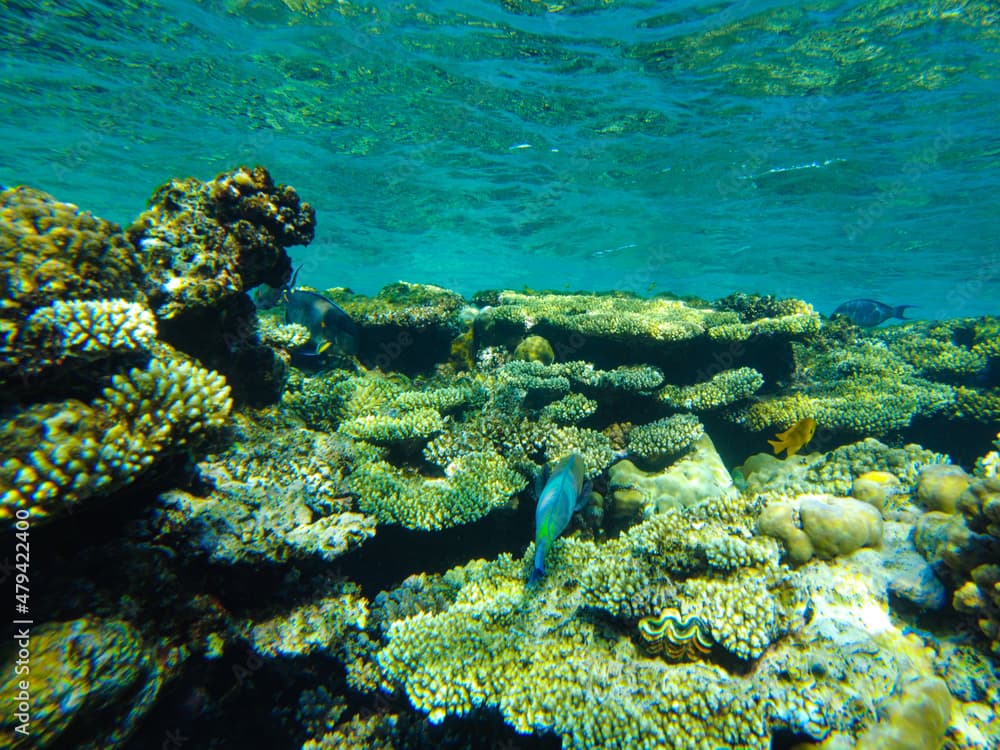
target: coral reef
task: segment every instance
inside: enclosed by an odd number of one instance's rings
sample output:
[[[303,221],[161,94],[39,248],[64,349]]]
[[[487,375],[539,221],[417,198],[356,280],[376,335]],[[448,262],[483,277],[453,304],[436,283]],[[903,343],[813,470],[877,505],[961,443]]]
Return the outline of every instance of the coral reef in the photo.
[[[199,483],[210,491],[199,494],[176,488],[160,495],[155,526],[163,537],[183,539],[185,545],[217,562],[277,562],[315,557],[331,561],[375,535],[375,519],[355,512],[346,477],[352,460],[357,460],[357,448],[339,436],[313,432],[291,422],[257,422],[244,415],[236,415],[233,427],[235,442],[225,452],[197,464]]]
[[[759,390],[764,382],[763,376],[753,368],[743,367],[737,369],[724,371],[703,382],[688,386],[666,385],[657,394],[657,398],[671,408],[697,412],[710,411],[748,398]]]
[[[116,747],[133,734],[143,717],[151,709],[163,683],[176,666],[177,654],[159,658],[154,647],[146,643],[132,624],[119,620],[82,619],[47,623],[33,630],[30,639],[25,639],[23,663],[30,664],[30,679],[24,679],[28,673],[14,670],[18,657],[17,639],[6,647],[0,657],[3,670],[0,688],[11,704],[0,720],[0,725],[10,747],[48,747],[67,737],[72,737],[73,746],[82,750]],[[23,710],[18,709],[19,681],[29,685],[31,690],[24,690]],[[27,727],[27,733],[15,732],[16,725]]]
[[[688,413],[661,419],[651,423],[635,427],[628,433],[627,446],[630,453],[651,463],[678,456],[688,451],[704,434],[704,427],[696,417]]]
[[[311,331],[254,309],[246,289],[289,281],[287,247],[312,240],[313,209],[260,168],[166,183],[127,232],[28,188],[0,191],[0,382],[6,395],[0,430],[0,520],[50,523],[53,561],[40,558],[34,614],[52,613],[31,632],[33,746],[116,747],[139,730],[144,747],[181,714],[215,731],[238,710],[271,710],[276,733],[314,747],[481,747],[486,739],[555,733],[566,747],[768,748],[794,741],[824,747],[995,746],[1000,702],[995,665],[972,646],[922,628],[951,603],[997,653],[1000,645],[1000,440],[969,477],[946,456],[907,442],[941,428],[940,446],[963,426],[979,450],[1000,410],[1000,324],[996,319],[920,322],[869,330],[821,319],[806,302],[738,293],[714,302],[616,294],[485,291],[469,302],[446,288],[399,282],[370,297],[339,288],[324,292],[355,319],[361,332],[359,358],[301,358]],[[543,465],[576,452],[597,491],[545,553],[546,576],[528,587],[533,564],[527,487]],[[752,455],[731,476],[707,429],[728,461],[765,445],[764,438],[809,417],[819,422],[809,455]],[[8,643],[3,694],[17,695]],[[179,676],[196,692],[162,689]],[[66,516],[81,507],[79,541]],[[241,733],[228,744],[273,743]],[[102,514],[88,511],[125,487]]]
[[[444,478],[409,474],[382,460],[369,461],[356,466],[350,477],[351,488],[358,498],[358,507],[383,523],[396,523],[411,529],[439,529],[471,522],[482,517],[495,508],[507,505],[513,495],[525,487],[527,483],[520,475],[508,468],[502,457],[494,452],[467,453],[447,465]]]
[[[995,348],[998,335],[992,318],[976,321],[916,322],[865,331],[855,329],[849,335],[834,326],[814,338],[791,344],[795,366],[782,393],[755,398],[749,403],[726,411],[729,420],[752,431],[784,428],[807,416],[816,419],[821,428],[857,436],[883,437],[909,428],[914,419],[940,416],[952,420],[986,424],[1000,416]]]
[[[756,454],[748,458],[739,469],[747,482],[747,489],[753,492],[780,495],[791,495],[809,492],[821,492],[838,495],[849,494],[855,479],[870,472],[883,471],[894,475],[901,483],[900,493],[908,493],[914,490],[921,470],[928,465],[949,463],[948,457],[911,444],[898,448],[890,447],[871,437],[859,442],[841,446],[827,453],[799,454],[783,461],[767,453]]]
[[[0,518],[9,519],[18,511],[26,511],[30,517],[39,520],[69,513],[78,503],[98,494],[105,494],[133,481],[166,454],[185,449],[225,422],[231,407],[228,385],[220,375],[183,360],[152,359],[145,368],[114,376],[101,397],[88,405],[76,400],[32,406],[0,424],[7,455],[0,468]]]
[[[387,689],[401,686],[414,706],[435,721],[492,706],[519,732],[551,731],[561,735],[564,747],[770,747],[772,734],[780,730],[821,740],[829,736],[853,734],[877,721],[879,701],[905,694],[896,686],[928,671],[921,644],[893,629],[886,616],[875,637],[869,631],[871,610],[882,611],[876,599],[880,584],[853,569],[815,569],[809,584],[781,570],[773,543],[739,533],[748,516],[737,505],[706,506],[691,519],[673,512],[660,515],[601,546],[570,537],[554,546],[547,585],[529,596],[524,589],[527,562],[503,555],[492,562],[476,561],[448,572],[436,586],[421,587],[435,603],[394,611],[382,627],[387,643],[376,658]],[[759,661],[749,674],[732,674],[711,660],[719,647]],[[644,643],[651,635],[654,649],[683,660],[673,663],[647,656]],[[813,591],[815,609],[809,608],[804,592]]]
[[[125,230],[128,238],[142,253],[146,272],[145,291],[164,340],[227,376],[238,400],[257,404],[270,403],[279,398],[287,372],[287,363],[257,337],[256,310],[246,292],[262,283],[279,288],[291,276],[291,262],[285,248],[311,242],[316,221],[312,206],[301,201],[293,188],[275,183],[265,168],[238,168],[206,182],[191,178],[171,181],[156,190],[147,209]]]

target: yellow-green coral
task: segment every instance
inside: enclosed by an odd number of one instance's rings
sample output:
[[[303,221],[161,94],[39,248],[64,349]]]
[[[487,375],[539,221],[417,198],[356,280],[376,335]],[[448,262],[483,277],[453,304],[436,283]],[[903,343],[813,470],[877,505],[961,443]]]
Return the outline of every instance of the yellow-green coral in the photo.
[[[586,478],[592,478],[602,473],[612,462],[614,458],[609,439],[603,434],[594,430],[571,425],[557,428],[546,434],[544,438],[546,460],[552,462],[572,452],[579,452],[583,458],[586,469],[585,474]]]
[[[71,506],[95,494],[125,485],[154,463],[160,453],[180,448],[201,434],[224,423],[232,406],[228,386],[220,375],[186,361],[154,359],[144,369],[134,368],[126,374],[115,375],[101,398],[88,405],[78,401],[33,406],[0,426],[10,455],[0,467],[0,518],[10,518],[16,510],[25,510],[36,519],[67,511]]]
[[[368,603],[355,584],[345,583],[336,591],[296,607],[290,611],[252,625],[249,635],[254,650],[265,656],[273,658],[281,656],[290,657],[305,656],[317,650],[335,654],[343,649],[345,636],[349,630],[364,630],[368,616]]]
[[[747,398],[759,390],[764,382],[763,376],[753,368],[744,367],[732,370],[727,370],[716,375],[709,380],[689,386],[666,385],[657,394],[657,398],[673,408],[699,412],[719,408]]]
[[[273,317],[258,317],[258,334],[262,342],[269,346],[290,351],[302,348],[308,343],[312,334],[306,326],[295,323],[282,323]]]
[[[555,358],[555,354],[550,343],[543,337],[534,335],[525,337],[517,346],[512,355],[513,359],[527,361],[536,361],[547,365],[552,363]]]
[[[489,305],[476,320],[476,330],[487,332],[488,341],[498,335],[542,329],[551,329],[563,335],[597,336],[614,341],[630,341],[638,338],[650,341],[679,341],[694,338],[704,333],[709,326],[725,321],[736,322],[739,318],[733,313],[718,313],[710,309],[691,307],[681,301],[658,298],[647,300],[625,293],[596,295],[580,294],[564,295],[551,293],[527,294],[510,291],[477,294],[477,300]]]
[[[543,407],[540,413],[541,417],[564,425],[577,423],[592,415],[597,409],[598,403],[579,393],[570,393],[562,398]]]
[[[131,350],[148,348],[156,335],[156,324],[151,312],[142,305],[119,299],[111,300],[76,300],[68,302],[57,300],[51,305],[37,310],[28,318],[28,326],[33,329],[33,336],[49,338],[51,343],[62,356],[79,356],[94,355],[113,350]]]
[[[358,497],[358,506],[364,512],[374,516],[384,523],[394,523],[413,529],[440,529],[471,522],[508,503],[513,495],[523,489],[527,483],[520,475],[508,468],[502,457],[492,452],[475,452],[459,456],[446,468],[444,477],[429,477],[407,472],[381,460],[365,462],[355,468],[350,478],[351,487]]]
[[[116,225],[80,211],[75,205],[59,202],[45,193],[24,186],[0,191],[0,280],[2,317],[20,317],[57,300],[86,300],[120,297],[132,301],[140,295],[142,272],[138,254]]]
[[[323,293],[346,310],[361,327],[380,326],[398,326],[410,328],[442,327],[452,331],[456,336],[461,330],[461,315],[468,307],[462,296],[450,290],[433,285],[399,282],[383,287],[375,297],[357,295],[346,289],[330,289]]]
[[[651,423],[633,428],[628,435],[627,445],[630,452],[647,460],[656,460],[671,456],[677,456],[687,451],[704,433],[704,427],[695,415],[681,414],[661,419]]]
[[[378,414],[359,417],[341,422],[338,431],[364,441],[382,444],[429,438],[443,429],[444,421],[439,413],[432,409],[418,409],[396,414]]]
[[[172,658],[166,649],[158,656],[153,644],[146,643],[135,627],[126,621],[82,618],[73,621],[47,622],[32,630],[19,658],[17,640],[11,641],[0,656],[0,689],[10,705],[0,720],[0,729],[8,739],[3,746],[17,748],[42,748],[67,743],[81,750],[93,750],[121,746],[153,705],[167,674],[167,667]],[[29,731],[24,742],[18,741],[17,725],[27,726]],[[17,702],[21,681],[30,684],[23,701]],[[30,664],[30,674],[16,669],[17,664]],[[19,703],[25,704],[23,721],[17,717]]]
[[[978,347],[956,342],[965,339],[975,326],[971,320],[951,320],[936,322],[915,321],[872,331],[872,336],[887,343],[890,350],[915,368],[918,373],[929,378],[955,382],[984,373],[988,363],[988,357],[982,346]]]
[[[764,318],[748,323],[732,323],[715,326],[708,330],[708,336],[714,341],[738,342],[745,341],[755,336],[767,336],[780,335],[788,337],[793,336],[797,337],[818,332],[820,328],[820,322],[818,314],[814,312],[804,312],[776,318]]]

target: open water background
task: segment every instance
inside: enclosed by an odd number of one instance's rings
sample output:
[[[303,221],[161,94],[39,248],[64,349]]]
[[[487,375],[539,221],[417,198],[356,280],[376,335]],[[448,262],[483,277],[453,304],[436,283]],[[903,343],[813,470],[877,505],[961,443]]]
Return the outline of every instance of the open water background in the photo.
[[[172,177],[210,178],[241,163],[266,165],[278,181],[294,185],[318,210],[317,239],[292,254],[306,265],[299,281],[318,287],[344,285],[367,294],[397,279],[442,284],[467,294],[486,288],[621,289],[718,297],[742,290],[805,298],[826,314],[844,299],[863,296],[919,305],[913,315],[932,318],[997,312],[1000,275],[1000,7],[994,2],[698,2],[553,2],[507,1],[328,3],[323,0],[162,0],[155,2],[2,2],[0,10],[0,184],[30,184],[118,223],[131,220],[157,186]]]

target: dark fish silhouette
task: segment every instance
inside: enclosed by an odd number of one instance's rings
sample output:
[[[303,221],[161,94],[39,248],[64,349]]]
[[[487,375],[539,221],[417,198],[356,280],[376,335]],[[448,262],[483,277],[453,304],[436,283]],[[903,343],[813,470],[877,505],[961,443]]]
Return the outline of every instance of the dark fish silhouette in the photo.
[[[314,347],[314,351],[307,354],[319,355],[324,353],[333,347],[345,354],[355,354],[358,350],[359,332],[355,323],[343,309],[322,295],[314,292],[298,289],[289,292],[286,299],[285,322],[300,324],[309,329],[311,335],[310,344]]]
[[[868,327],[876,326],[888,319],[895,318],[904,319],[904,310],[915,305],[907,305],[891,306],[872,299],[853,299],[843,303],[836,308],[833,314],[845,316],[857,325]]]
[[[287,283],[279,287],[273,287],[267,284],[261,284],[251,290],[250,293],[251,299],[257,309],[270,309],[276,306],[283,301],[293,288],[302,265],[300,265],[294,272]]]

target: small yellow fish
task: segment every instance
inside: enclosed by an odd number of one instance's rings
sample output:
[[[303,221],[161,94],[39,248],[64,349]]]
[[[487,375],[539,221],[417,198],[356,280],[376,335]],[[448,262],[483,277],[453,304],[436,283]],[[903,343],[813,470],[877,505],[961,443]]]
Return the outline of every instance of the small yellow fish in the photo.
[[[817,424],[815,420],[807,417],[801,420],[787,430],[776,435],[777,440],[768,440],[769,444],[773,447],[775,455],[779,454],[782,450],[786,450],[786,458],[796,454],[802,447],[810,441],[814,434]]]

